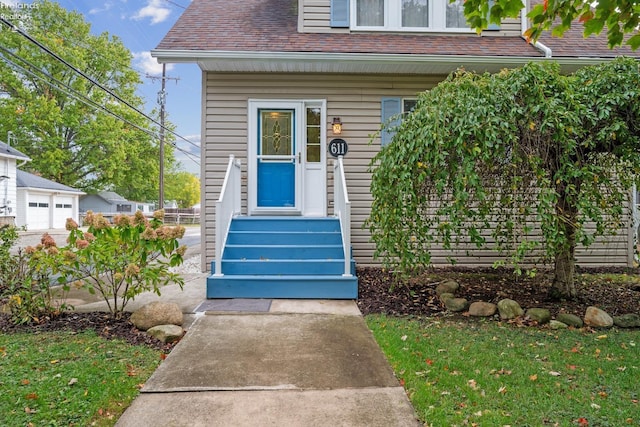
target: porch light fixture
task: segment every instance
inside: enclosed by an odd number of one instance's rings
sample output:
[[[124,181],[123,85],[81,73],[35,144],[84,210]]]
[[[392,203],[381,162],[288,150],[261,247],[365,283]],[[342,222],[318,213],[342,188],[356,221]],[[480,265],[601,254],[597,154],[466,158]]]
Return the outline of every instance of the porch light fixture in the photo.
[[[342,123],[340,118],[338,117],[334,117],[332,123],[332,131],[334,135],[340,135],[342,132]]]

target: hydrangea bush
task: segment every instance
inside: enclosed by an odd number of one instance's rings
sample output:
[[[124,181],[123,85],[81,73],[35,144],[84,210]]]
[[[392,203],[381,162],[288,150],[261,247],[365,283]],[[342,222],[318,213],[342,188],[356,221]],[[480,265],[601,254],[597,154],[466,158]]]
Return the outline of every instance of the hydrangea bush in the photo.
[[[78,286],[85,286],[91,294],[96,292],[102,296],[113,316],[120,317],[128,303],[142,292],[152,291],[160,296],[160,288],[170,283],[178,284],[182,288],[184,284],[183,277],[170,271],[170,267],[181,265],[186,247],[179,244],[178,239],[183,237],[185,230],[183,226],[168,226],[163,223],[164,210],[154,212],[153,218],[147,218],[139,211],[132,216],[120,215],[113,218],[112,224],[102,215],[88,211],[84,223],[88,228],[84,232],[73,219],[67,219],[66,228],[70,233],[65,247],[60,249],[61,262],[57,270],[66,283],[74,283]]]

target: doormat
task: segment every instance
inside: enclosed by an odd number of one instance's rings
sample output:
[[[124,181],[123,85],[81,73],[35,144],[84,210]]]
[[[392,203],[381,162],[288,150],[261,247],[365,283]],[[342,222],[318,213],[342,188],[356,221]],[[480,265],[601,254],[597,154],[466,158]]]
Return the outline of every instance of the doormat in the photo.
[[[219,299],[203,301],[195,310],[195,312],[214,312],[218,311],[239,312],[252,312],[256,313],[263,312],[269,312],[272,300],[268,299],[246,299],[238,298],[236,299]]]

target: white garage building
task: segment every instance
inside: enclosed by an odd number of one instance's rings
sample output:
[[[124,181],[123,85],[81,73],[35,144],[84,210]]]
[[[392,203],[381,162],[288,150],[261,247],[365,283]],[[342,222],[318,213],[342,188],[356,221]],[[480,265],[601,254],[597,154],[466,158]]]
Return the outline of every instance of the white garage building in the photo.
[[[79,223],[79,197],[85,193],[73,188],[17,169],[16,226],[25,226],[28,230],[61,229],[65,228],[66,218],[72,218]]]

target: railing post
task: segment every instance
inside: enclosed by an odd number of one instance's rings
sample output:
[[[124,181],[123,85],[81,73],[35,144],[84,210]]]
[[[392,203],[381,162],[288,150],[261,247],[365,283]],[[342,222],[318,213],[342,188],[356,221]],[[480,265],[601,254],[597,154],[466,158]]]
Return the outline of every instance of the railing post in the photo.
[[[224,247],[232,218],[241,212],[241,164],[240,160],[235,160],[235,155],[230,155],[228,164],[220,195],[215,205],[215,269],[214,276],[222,276],[222,267],[221,263],[223,254]]]
[[[343,243],[344,261],[344,271],[343,276],[352,276],[351,272],[350,253],[351,249],[350,226],[350,204],[344,170],[343,156],[339,156],[334,163],[334,213],[339,219],[341,226],[341,230]]]

